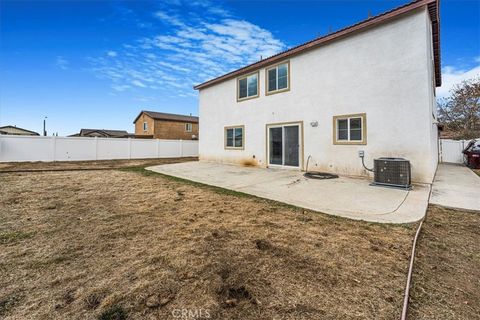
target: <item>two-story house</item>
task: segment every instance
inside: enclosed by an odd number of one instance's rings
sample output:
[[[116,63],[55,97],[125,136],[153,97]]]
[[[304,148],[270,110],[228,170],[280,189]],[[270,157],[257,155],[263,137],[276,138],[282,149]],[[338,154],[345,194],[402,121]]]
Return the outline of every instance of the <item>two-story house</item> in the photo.
[[[135,137],[138,138],[173,139],[175,140],[179,139],[184,140],[198,140],[199,128],[199,118],[195,116],[191,116],[158,112],[150,111],[141,111],[134,121],[135,129]]]
[[[368,175],[359,158],[359,151],[364,151],[366,164],[371,166],[375,157],[402,157],[411,161],[413,182],[432,182],[437,166],[437,131],[435,87],[441,85],[438,0],[422,0],[413,2],[298,46],[196,86],[199,91],[199,113],[201,117],[199,151],[199,159],[235,163],[253,163],[265,167],[294,168],[304,171],[309,158],[309,170],[332,172],[347,175]]]

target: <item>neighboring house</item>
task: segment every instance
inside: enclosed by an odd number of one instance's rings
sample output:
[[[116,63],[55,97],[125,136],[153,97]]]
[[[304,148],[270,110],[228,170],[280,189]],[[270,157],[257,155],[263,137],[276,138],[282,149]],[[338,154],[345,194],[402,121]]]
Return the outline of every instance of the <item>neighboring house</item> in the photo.
[[[35,136],[39,136],[39,133],[25,129],[14,126],[8,125],[9,126],[4,126],[0,127],[0,135],[18,135]]]
[[[436,170],[438,155],[435,86],[441,86],[438,1],[425,0],[410,3],[338,31],[316,39],[196,86],[199,91],[199,113],[201,117],[199,151],[199,159],[236,163],[255,163],[260,166],[305,169],[309,157],[309,170],[333,172],[348,175],[367,175],[359,157],[359,151],[364,151],[366,165],[372,168],[374,157],[402,157],[411,161],[413,181],[431,183]]]
[[[133,123],[135,124],[135,138],[173,139],[192,140],[198,140],[198,132],[199,118],[194,116],[189,116],[174,114],[149,111],[141,111],[139,115],[135,119]]]
[[[133,135],[124,130],[116,130],[96,129],[82,129],[81,128],[80,133],[68,136],[71,137],[97,137],[116,138],[125,138],[132,137]]]

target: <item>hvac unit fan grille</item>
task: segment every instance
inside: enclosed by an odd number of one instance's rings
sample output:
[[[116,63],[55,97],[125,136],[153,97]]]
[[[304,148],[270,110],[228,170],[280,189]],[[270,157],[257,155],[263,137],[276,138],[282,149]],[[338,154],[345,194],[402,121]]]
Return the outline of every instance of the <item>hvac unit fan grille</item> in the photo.
[[[387,158],[379,158],[374,160],[374,185],[383,185],[395,187],[410,188],[411,186],[411,173],[410,162],[402,158]]]

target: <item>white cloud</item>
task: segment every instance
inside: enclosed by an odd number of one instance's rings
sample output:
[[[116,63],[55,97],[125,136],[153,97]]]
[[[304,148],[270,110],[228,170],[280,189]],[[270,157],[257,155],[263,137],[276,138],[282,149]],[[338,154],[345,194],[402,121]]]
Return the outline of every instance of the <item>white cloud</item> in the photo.
[[[68,69],[69,63],[70,62],[61,56],[57,56],[56,58],[55,65],[59,68],[63,70],[64,70]]]
[[[480,76],[480,64],[474,67],[466,70],[462,69],[458,69],[452,66],[445,66],[442,70],[442,86],[437,89],[437,97],[441,98],[449,95],[449,91],[457,84],[461,83],[463,80],[467,80],[476,77]]]
[[[112,88],[117,91],[133,89],[154,90],[158,95],[167,96],[173,95],[179,97],[194,97],[198,94],[191,88],[197,84],[259,60],[261,56],[265,58],[286,49],[286,45],[266,29],[245,20],[232,18],[228,11],[213,5],[209,0],[195,0],[191,1],[171,0],[174,7],[155,12],[154,17],[165,25],[160,28],[168,31],[144,37],[133,43],[126,44],[114,51],[115,55],[107,54],[108,57],[101,57],[91,60],[93,71],[100,77],[112,81]],[[201,16],[187,9],[193,7],[201,8]],[[189,6],[184,10],[180,10],[177,6]]]
[[[116,57],[118,55],[116,51],[108,51],[107,54],[109,57]]]
[[[121,92],[126,90],[132,87],[128,85],[112,85],[112,90],[113,88],[116,92],[117,91]]]
[[[166,23],[169,23],[176,26],[184,26],[183,22],[176,16],[172,15],[170,15],[162,11],[158,11],[153,15],[162,21]]]
[[[138,80],[133,80],[131,83],[135,86],[145,88],[146,86],[145,84]]]

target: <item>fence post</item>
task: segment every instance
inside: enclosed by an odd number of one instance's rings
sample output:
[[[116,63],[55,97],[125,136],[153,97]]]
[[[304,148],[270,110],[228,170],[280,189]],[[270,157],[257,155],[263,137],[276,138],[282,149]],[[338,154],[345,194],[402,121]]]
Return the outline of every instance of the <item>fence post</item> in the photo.
[[[2,135],[0,135],[0,163],[3,159],[2,148],[3,140]]]
[[[157,158],[160,158],[160,139],[156,139],[156,150]]]
[[[98,137],[96,136],[94,137],[95,147],[95,160],[98,160]]]
[[[180,139],[180,157],[183,157],[183,141],[184,140]]]
[[[53,148],[52,146],[53,151],[52,158],[54,163],[56,160],[56,136],[54,136],[53,135],[52,140]]]
[[[128,154],[129,154],[128,158],[130,161],[131,157],[131,146],[132,142],[131,138],[128,138]]]
[[[443,152],[442,147],[443,149],[443,144],[442,139],[439,139],[439,153],[440,163],[443,163]]]

